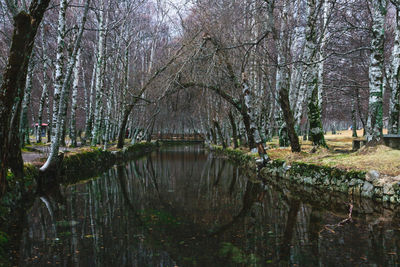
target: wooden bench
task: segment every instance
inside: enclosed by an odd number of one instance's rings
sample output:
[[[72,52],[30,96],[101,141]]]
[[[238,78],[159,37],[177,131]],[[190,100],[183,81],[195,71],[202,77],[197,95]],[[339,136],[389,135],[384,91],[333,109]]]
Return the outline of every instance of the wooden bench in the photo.
[[[388,135],[384,135],[383,138],[384,144],[389,147],[396,149],[400,149],[400,135],[392,134],[386,134]]]

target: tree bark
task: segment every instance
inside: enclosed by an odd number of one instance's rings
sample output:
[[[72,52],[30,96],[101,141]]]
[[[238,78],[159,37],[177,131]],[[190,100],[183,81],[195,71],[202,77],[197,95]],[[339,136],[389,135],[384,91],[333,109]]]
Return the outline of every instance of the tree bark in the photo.
[[[98,25],[99,33],[97,49],[97,58],[98,60],[96,66],[96,99],[94,111],[94,125],[92,131],[92,136],[91,145],[95,147],[98,142],[99,137],[101,128],[100,129],[101,119],[101,114],[103,102],[104,89],[103,82],[104,77],[103,76],[103,71],[105,64],[105,44],[106,36],[105,23],[104,18],[105,20],[104,7],[105,9],[104,1],[100,1],[101,10],[99,16],[99,27]],[[109,17],[106,15],[107,19]]]
[[[281,18],[283,19],[279,36],[279,39],[275,30],[273,30],[273,35],[277,49],[278,55],[278,63],[276,77],[276,90],[280,96],[276,98],[279,102],[281,109],[286,125],[287,131],[289,138],[292,152],[300,152],[301,148],[298,136],[295,129],[295,121],[289,98],[290,84],[287,67],[285,66],[287,59],[288,42],[287,41],[288,37],[285,36],[285,32],[287,20],[287,5],[283,10]],[[269,10],[269,16],[273,18],[273,10],[271,7]],[[270,22],[270,27],[274,27],[273,22]]]
[[[352,137],[357,137],[357,123],[355,103],[353,101],[352,106]]]
[[[229,117],[230,122],[232,130],[232,134],[233,144],[234,148],[236,148],[238,147],[238,143],[237,128],[234,117],[232,111],[230,111],[228,115]]]
[[[54,87],[53,102],[52,125],[52,129],[51,133],[52,139],[52,145],[59,142],[58,137],[57,141],[55,138],[56,134],[56,124],[58,123],[60,110],[60,104],[61,92],[63,84],[64,74],[64,54],[65,40],[64,42],[65,34],[66,14],[67,4],[67,0],[60,0],[60,4],[58,20],[57,37],[57,43],[56,66],[56,70]]]
[[[300,145],[298,136],[295,130],[295,122],[293,114],[293,112],[290,107],[288,90],[285,88],[281,88],[279,91],[279,101],[285,121],[286,121],[287,128],[292,152],[301,152],[301,147]]]
[[[46,101],[48,98],[48,81],[47,72],[48,64],[47,59],[48,61],[46,50],[45,48],[44,27],[41,27],[42,48],[43,56],[43,85],[42,92],[39,105],[38,120],[38,124],[36,132],[36,143],[41,143],[42,141],[42,130],[43,116],[43,112]],[[50,115],[48,112],[47,116],[49,117]],[[50,127],[50,125],[47,126]]]
[[[118,135],[118,139],[117,148],[122,148],[124,144],[124,142],[126,131],[126,127],[128,120],[130,114],[133,108],[133,105],[129,105],[129,106],[125,108],[120,127]]]
[[[76,147],[77,145],[77,137],[76,120],[77,100],[79,81],[79,74],[80,64],[81,52],[80,48],[77,56],[76,63],[76,64],[74,68],[74,77],[73,84],[72,97],[71,112],[70,127],[70,131],[71,147]]]
[[[19,129],[21,134],[20,139],[21,144],[22,148],[25,144],[30,144],[29,134],[28,115],[28,108],[30,105],[32,88],[33,84],[33,75],[35,63],[34,62],[33,56],[32,54],[28,65],[27,76],[26,82],[25,91],[22,104],[22,112],[20,120],[20,125]]]
[[[227,147],[224,136],[223,136],[221,128],[219,124],[215,119],[213,122],[213,123],[218,135],[218,136],[220,140],[220,144],[224,147],[222,148],[226,148]]]
[[[395,37],[393,51],[392,69],[391,82],[391,94],[389,108],[389,119],[388,132],[391,134],[400,134],[399,120],[400,112],[400,104],[399,100],[400,94],[400,4],[396,2],[396,20]]]
[[[43,17],[44,12],[49,4],[49,0],[32,0],[29,9],[29,14],[23,11],[19,12],[14,18],[14,27],[8,61],[3,76],[3,83],[0,89],[0,197],[4,194],[7,185],[6,178],[7,172],[9,165],[8,157],[9,153],[10,142],[9,134],[12,109],[13,105],[18,94],[18,89],[24,88],[27,70],[29,61],[38,27]],[[20,133],[16,132],[11,135],[17,135]]]
[[[81,23],[74,46],[72,54],[67,66],[66,71],[66,75],[65,75],[60,94],[60,99],[59,104],[61,105],[57,108],[61,111],[62,109],[63,111],[64,99],[62,98],[66,97],[65,91],[67,90],[66,87],[69,86],[69,82],[72,75],[73,70],[76,63],[76,59],[80,45],[84,29],[84,25],[85,25],[89,8],[90,0],[87,0],[85,4],[85,8]],[[62,124],[64,121],[62,117],[60,117],[53,126],[54,130],[54,134],[50,150],[50,154],[45,163],[40,169],[41,172],[46,172],[49,167],[54,165],[57,160],[58,156],[59,148],[60,143],[59,142],[62,128]],[[59,114],[60,115],[64,116],[67,114]]]
[[[367,126],[367,142],[371,145],[375,144],[381,141],[383,136],[383,88],[384,54],[384,29],[386,10],[386,0],[373,0],[372,3],[372,11],[371,9],[373,23],[372,28],[372,33],[373,37],[371,43],[371,48],[372,50],[370,58],[369,75],[369,108]]]
[[[324,138],[324,133],[322,128],[322,124],[320,116],[320,107],[318,101],[318,82],[314,79],[313,85],[314,83],[314,87],[312,93],[311,98],[308,105],[308,114],[310,126],[309,135],[309,140],[312,141],[314,146],[320,146],[327,147],[327,145]],[[317,79],[317,76],[314,78]]]

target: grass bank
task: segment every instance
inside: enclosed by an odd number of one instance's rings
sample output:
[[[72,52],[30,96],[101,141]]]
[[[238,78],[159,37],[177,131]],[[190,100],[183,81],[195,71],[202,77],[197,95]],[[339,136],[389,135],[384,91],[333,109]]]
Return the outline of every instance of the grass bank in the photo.
[[[269,149],[267,151],[272,160],[265,168],[261,169],[259,173],[261,177],[267,179],[271,177],[288,180],[293,184],[301,184],[318,188],[324,191],[337,192],[341,192],[357,198],[366,197],[382,203],[400,204],[400,178],[398,169],[400,152],[383,146],[379,146],[372,148],[364,148],[356,152],[351,151],[351,142],[352,138],[343,134],[332,137],[326,136],[331,149],[320,149],[313,153],[310,152],[312,148],[310,143],[306,142],[303,143],[303,151],[299,153],[294,153],[290,152],[290,148],[277,148],[277,140],[268,143]],[[249,153],[247,149],[222,149],[222,147],[214,147],[214,150],[227,156],[237,162],[253,162],[256,155]]]
[[[339,131],[334,135],[330,133],[324,136],[330,149],[320,149],[314,153],[309,153],[312,149],[312,145],[310,141],[301,141],[302,145],[302,152],[298,153],[292,153],[289,148],[279,148],[277,139],[273,139],[272,141],[267,143],[268,149],[268,155],[273,159],[285,160],[289,165],[293,162],[300,162],[324,166],[335,167],[344,170],[349,170],[370,171],[374,170],[385,176],[400,177],[400,150],[396,150],[382,145],[375,147],[364,147],[357,151],[352,151],[352,131]],[[362,136],[362,132],[358,130],[358,136]]]

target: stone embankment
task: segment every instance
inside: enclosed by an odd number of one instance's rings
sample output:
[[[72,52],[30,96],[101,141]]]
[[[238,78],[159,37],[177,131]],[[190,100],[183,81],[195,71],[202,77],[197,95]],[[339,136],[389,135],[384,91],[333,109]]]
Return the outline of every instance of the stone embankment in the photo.
[[[396,204],[400,202],[400,177],[396,177],[383,175],[376,171],[372,171],[364,172],[365,171],[344,170],[334,167],[321,166],[307,163],[295,162],[290,165],[282,160],[273,160],[266,164],[267,165],[259,170],[259,175],[263,178],[267,179],[271,176],[275,178],[284,179],[294,184],[298,184],[316,187],[325,191],[341,192],[356,197],[363,197],[372,199],[379,202],[390,203]],[[225,155],[236,162],[243,164],[254,164],[254,156],[249,155],[242,151],[230,149],[223,149],[220,147],[213,147],[212,150]]]

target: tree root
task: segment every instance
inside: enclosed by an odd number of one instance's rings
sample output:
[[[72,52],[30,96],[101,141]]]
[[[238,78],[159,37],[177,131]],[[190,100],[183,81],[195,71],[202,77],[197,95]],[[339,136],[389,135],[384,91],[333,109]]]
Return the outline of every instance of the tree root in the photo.
[[[349,223],[353,222],[352,216],[353,208],[354,207],[352,203],[348,203],[349,207],[349,212],[347,218],[346,218],[342,220],[336,224],[332,225],[326,224],[328,225],[324,225],[324,228],[319,231],[319,235],[324,231],[326,230],[332,233],[335,233],[334,229],[335,229],[344,225],[347,223]]]

